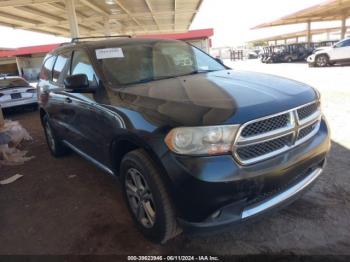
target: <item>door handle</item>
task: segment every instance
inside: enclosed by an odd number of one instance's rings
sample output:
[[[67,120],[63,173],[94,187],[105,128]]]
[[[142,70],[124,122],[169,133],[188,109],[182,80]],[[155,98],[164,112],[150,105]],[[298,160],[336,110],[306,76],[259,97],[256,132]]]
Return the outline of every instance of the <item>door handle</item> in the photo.
[[[68,103],[71,103],[72,101],[72,99],[68,97],[66,99],[65,97],[65,101]]]

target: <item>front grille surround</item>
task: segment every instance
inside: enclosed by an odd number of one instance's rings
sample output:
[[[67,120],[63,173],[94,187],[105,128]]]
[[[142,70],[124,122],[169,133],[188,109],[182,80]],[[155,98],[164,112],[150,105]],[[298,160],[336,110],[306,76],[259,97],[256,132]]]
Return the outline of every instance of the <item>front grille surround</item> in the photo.
[[[316,134],[319,129],[321,117],[321,112],[319,108],[319,100],[287,111],[250,121],[242,125],[237,135],[233,148],[233,155],[238,162],[243,165],[248,165],[270,158],[288,150],[304,142]],[[265,127],[267,123],[274,123],[280,121],[282,115],[285,120],[285,116],[288,116],[288,122],[284,122],[282,126],[275,125],[272,127],[268,126],[264,129],[255,128],[258,127]],[[289,137],[282,144],[278,144],[283,137]],[[249,131],[254,130],[254,132],[246,132],[248,126]]]

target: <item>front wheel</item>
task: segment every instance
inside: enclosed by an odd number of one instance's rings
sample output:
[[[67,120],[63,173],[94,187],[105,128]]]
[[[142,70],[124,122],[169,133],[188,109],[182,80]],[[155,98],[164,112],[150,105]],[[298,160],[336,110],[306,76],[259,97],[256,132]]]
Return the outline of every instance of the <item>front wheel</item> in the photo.
[[[326,67],[328,65],[329,61],[329,59],[327,55],[320,55],[316,57],[316,59],[315,64],[319,67]]]
[[[125,199],[132,217],[138,228],[146,238],[158,243],[164,243],[175,236],[180,233],[175,217],[175,211],[165,185],[160,175],[162,175],[156,165],[144,150],[138,149],[129,153],[123,158],[120,171],[123,193]]]

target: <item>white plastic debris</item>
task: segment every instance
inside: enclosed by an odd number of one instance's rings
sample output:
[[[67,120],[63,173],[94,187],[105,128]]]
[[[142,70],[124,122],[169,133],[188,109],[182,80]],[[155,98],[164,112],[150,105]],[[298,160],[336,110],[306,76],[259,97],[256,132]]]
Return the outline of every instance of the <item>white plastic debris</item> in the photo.
[[[19,179],[23,177],[23,175],[17,174],[13,176],[6,179],[0,181],[0,185],[4,185],[12,183]]]
[[[23,141],[33,140],[32,139],[28,132],[16,121],[5,120],[4,125],[0,129],[0,165],[20,165],[34,157],[26,157],[27,151],[22,151],[17,148],[19,144]]]

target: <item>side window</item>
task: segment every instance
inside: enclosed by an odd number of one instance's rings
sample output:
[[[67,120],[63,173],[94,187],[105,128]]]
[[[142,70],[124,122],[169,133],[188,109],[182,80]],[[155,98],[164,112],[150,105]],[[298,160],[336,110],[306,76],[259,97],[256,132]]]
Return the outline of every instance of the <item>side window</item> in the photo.
[[[342,45],[342,47],[350,47],[350,39],[349,39],[345,41],[344,41]]]
[[[56,59],[56,56],[48,56],[50,57],[45,57],[43,66],[42,67],[40,75],[40,79],[45,80],[51,80],[52,74],[52,69]]]
[[[349,47],[350,45],[350,39],[346,40],[345,40],[337,44],[336,47],[339,47],[337,48],[342,47]]]
[[[52,81],[60,84],[63,83],[63,80],[67,74],[68,70],[69,72],[69,68],[70,62],[69,64],[71,53],[72,52],[66,52],[59,54],[56,60],[53,71]]]
[[[89,58],[85,52],[80,50],[76,51],[74,51],[73,56],[71,68],[71,75],[81,74],[85,74],[87,77],[89,81],[91,86],[97,86],[97,76],[92,66]]]

